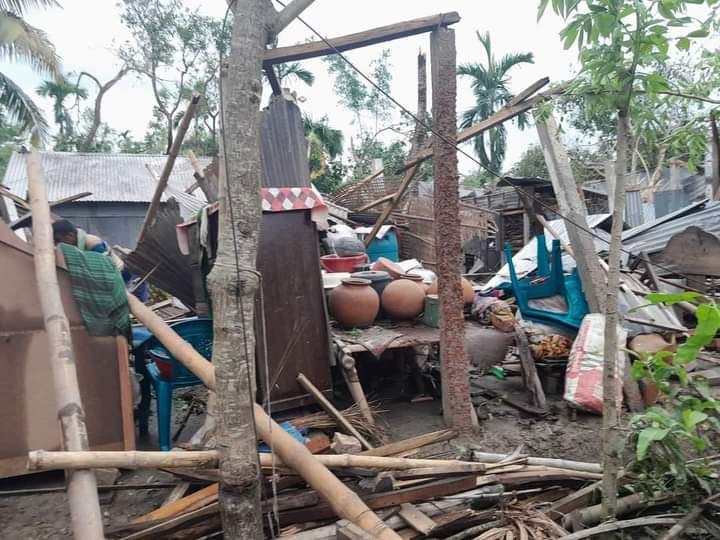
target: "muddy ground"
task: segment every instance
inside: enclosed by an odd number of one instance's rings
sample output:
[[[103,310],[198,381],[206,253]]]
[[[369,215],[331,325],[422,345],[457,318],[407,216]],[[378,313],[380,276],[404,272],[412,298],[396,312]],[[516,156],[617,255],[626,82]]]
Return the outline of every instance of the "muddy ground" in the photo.
[[[600,418],[583,414],[572,420],[567,408],[558,396],[550,396],[551,414],[542,419],[538,419],[496,400],[485,401],[481,407],[482,420],[480,434],[425,449],[426,454],[465,449],[472,446],[487,452],[511,452],[520,444],[531,455],[597,462],[600,455]],[[72,538],[69,514],[65,493],[56,493],[15,496],[0,493],[0,528],[3,538],[30,540]],[[414,403],[405,400],[390,399],[386,395],[381,407],[387,411],[381,415],[392,441],[444,428],[440,399]],[[131,518],[156,509],[170,492],[170,487],[161,489],[125,490],[105,493],[101,496],[103,516],[107,530],[125,523]],[[63,487],[63,475],[59,473],[44,473],[19,478],[0,480],[0,492],[22,489],[57,487]],[[528,400],[519,376],[500,381],[489,374],[477,380],[482,387],[504,392],[510,397],[523,401]],[[131,484],[173,482],[174,478],[169,474],[157,471],[123,471],[116,484]],[[174,410],[175,424],[184,417],[188,401],[178,396]],[[193,416],[180,440],[187,440],[201,423],[202,417]],[[156,449],[156,439],[138,441],[138,449]],[[151,422],[151,433],[155,433],[155,426]]]

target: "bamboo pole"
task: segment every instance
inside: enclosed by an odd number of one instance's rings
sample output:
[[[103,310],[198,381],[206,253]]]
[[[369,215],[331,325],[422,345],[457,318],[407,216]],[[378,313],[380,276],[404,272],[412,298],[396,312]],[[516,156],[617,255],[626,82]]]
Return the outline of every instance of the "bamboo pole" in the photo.
[[[28,469],[35,470],[69,469],[74,470],[88,468],[124,468],[131,469],[188,467],[192,468],[213,467],[217,466],[218,454],[216,450],[175,452],[145,451],[85,451],[79,452],[38,450],[28,453]],[[470,472],[482,473],[486,471],[486,465],[482,463],[451,460],[401,458],[350,454],[322,454],[313,456],[314,460],[326,467],[335,469],[356,468],[405,470],[420,468],[430,468],[464,466]],[[291,463],[277,456],[273,459],[270,453],[259,453],[261,467],[293,467]]]
[[[49,204],[39,153],[34,148],[27,159],[27,171],[29,183],[30,205],[33,216],[32,227],[35,271],[38,290],[49,346],[50,363],[61,430],[63,447],[73,452],[88,451],[89,445],[78,381],[69,323],[63,307],[57,275],[55,254],[53,244]],[[94,540],[104,538],[102,520],[97,492],[96,478],[92,470],[78,470],[67,473],[67,490],[73,528],[75,538],[81,540]]]
[[[191,121],[198,106],[200,98],[200,94],[193,94],[192,98],[177,130],[167,157],[166,162],[162,171],[139,234],[137,242],[139,244],[144,238],[147,231],[154,221],[160,205],[161,199],[169,180],[173,168],[185,135],[190,126]]]
[[[594,473],[602,473],[602,467],[600,463],[583,462],[561,459],[534,457],[527,457],[525,462],[529,465],[535,465],[542,466]],[[473,451],[473,458],[484,463],[498,463],[507,458],[506,454],[489,453],[477,451]]]
[[[163,345],[173,356],[178,359],[204,383],[208,388],[213,389],[215,384],[214,367],[187,342],[181,338],[154,312],[133,295],[129,293],[127,296],[130,310],[133,314]]]
[[[258,435],[266,442],[286,465],[292,468],[327,501],[339,517],[347,519],[382,540],[400,540],[400,536],[385,525],[362,501],[357,495],[346,486],[311,454],[307,448],[289,435],[259,406],[254,404],[254,419]],[[214,367],[177,334],[161,319],[136,299],[129,298],[130,310],[140,322],[144,324],[172,355],[203,381],[209,389],[215,390]]]
[[[362,435],[322,393],[304,374],[299,373],[297,377],[297,382],[308,392],[309,392],[320,405],[333,419],[335,419],[345,432],[355,437],[362,445],[367,450],[374,448]]]

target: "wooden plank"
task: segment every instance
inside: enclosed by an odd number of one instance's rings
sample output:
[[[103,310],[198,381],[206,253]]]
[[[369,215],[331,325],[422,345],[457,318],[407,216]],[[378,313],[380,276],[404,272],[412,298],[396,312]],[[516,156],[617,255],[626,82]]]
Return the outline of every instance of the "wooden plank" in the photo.
[[[52,208],[56,206],[81,199],[91,195],[91,192],[83,192],[60,199],[49,203],[49,207]],[[10,223],[9,222],[9,227],[13,230],[23,227],[29,226],[32,215],[32,211],[28,211],[27,213]],[[3,194],[9,197],[8,192]],[[12,200],[15,200],[14,196]],[[53,214],[53,220],[55,217]]]
[[[431,478],[456,477],[473,473],[473,467],[463,464],[456,465],[410,469],[401,471],[397,471],[393,473],[394,477],[399,480],[406,480],[426,478]]]
[[[116,341],[118,365],[118,373],[119,397],[121,410],[122,420],[123,442],[124,450],[135,450],[135,425],[133,411],[133,402],[130,381],[128,350],[128,345],[125,337],[117,336]]]
[[[339,423],[348,434],[352,435],[357,438],[366,449],[372,449],[373,447],[342,414],[301,372],[297,377],[297,381],[304,389],[310,393],[327,413]]]
[[[399,514],[411,527],[420,533],[427,535],[436,527],[436,523],[430,518],[423,513],[414,505],[410,503],[403,503],[400,507]]]
[[[187,510],[197,503],[207,498],[219,494],[219,484],[212,484],[192,494],[167,505],[161,507],[151,512],[131,520],[132,523],[140,523],[173,517]]]
[[[440,497],[452,495],[465,491],[469,491],[481,486],[496,483],[499,478],[495,475],[485,475],[483,476],[468,476],[460,478],[448,479],[385,493],[374,494],[363,497],[364,502],[373,510]],[[315,507],[289,511],[280,515],[281,525],[332,518],[335,514],[328,505],[320,505]]]
[[[512,99],[507,105],[511,107],[523,102],[548,84],[550,80],[549,77],[545,77],[540,79],[525,89],[520,92],[515,96]]]
[[[340,520],[337,524],[336,540],[375,540],[375,537],[354,524],[346,520]]]
[[[602,313],[605,305],[606,287],[605,277],[601,267],[597,263],[597,256],[592,238],[588,232],[587,213],[584,201],[580,195],[574,176],[567,151],[559,138],[557,123],[551,114],[544,121],[535,123],[538,133],[551,180],[560,211],[565,218],[569,238],[575,257],[582,284],[583,291],[591,313]]]
[[[441,26],[453,25],[461,20],[458,12],[449,12],[384,26],[327,40],[331,47],[324,41],[317,41],[286,47],[280,47],[268,50],[264,55],[264,64],[274,64],[291,62],[333,54],[337,50],[341,52],[432,31]]]
[[[523,380],[526,388],[530,396],[530,401],[532,405],[541,409],[547,410],[547,401],[538,375],[536,366],[530,350],[527,337],[523,329],[519,325],[515,325],[515,330],[516,342],[521,363]]]
[[[457,433],[453,430],[440,430],[411,438],[391,443],[385,445],[361,452],[360,455],[383,456],[391,456],[433,444],[447,441],[457,437]]]
[[[537,104],[548,97],[542,94],[513,106],[508,106],[501,109],[486,119],[472,126],[459,131],[457,135],[456,143],[459,144],[469,140],[492,128],[502,124],[531,109]],[[399,172],[406,170],[415,165],[432,157],[434,152],[431,145],[421,151],[413,158],[404,164],[398,171]]]
[[[219,511],[219,503],[215,502],[203,508],[183,514],[166,521],[151,526],[143,530],[133,533],[122,538],[121,540],[145,540],[153,538],[166,538],[169,532],[179,527],[185,527],[218,513]]]

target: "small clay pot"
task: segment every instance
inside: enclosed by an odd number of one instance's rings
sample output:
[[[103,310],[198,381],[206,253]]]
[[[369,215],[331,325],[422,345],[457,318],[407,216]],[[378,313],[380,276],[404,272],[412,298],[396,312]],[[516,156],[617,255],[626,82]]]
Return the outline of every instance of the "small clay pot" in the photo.
[[[386,286],[382,296],[382,305],[385,311],[389,314],[391,318],[398,320],[412,320],[419,316],[423,311],[425,302],[425,293],[420,283],[414,281],[409,279],[400,278],[395,280]]]
[[[473,302],[475,297],[475,293],[473,289],[472,285],[465,277],[461,278],[462,292],[464,304],[469,304]],[[438,281],[436,280],[426,289],[426,294],[438,294]]]
[[[350,277],[343,279],[341,284],[333,289],[329,296],[329,309],[332,316],[345,328],[365,327],[370,326],[378,315],[380,300],[378,295],[371,285],[369,280]]]

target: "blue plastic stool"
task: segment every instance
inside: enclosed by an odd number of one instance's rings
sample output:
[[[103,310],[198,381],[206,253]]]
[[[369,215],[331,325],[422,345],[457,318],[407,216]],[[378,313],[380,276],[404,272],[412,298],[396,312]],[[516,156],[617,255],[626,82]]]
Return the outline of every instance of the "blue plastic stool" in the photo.
[[[145,349],[152,362],[146,363],[146,369],[156,394],[158,421],[158,430],[160,449],[167,452],[171,449],[170,440],[170,435],[172,415],[172,393],[177,388],[187,387],[203,384],[200,380],[169,353],[159,342],[153,337],[145,342]],[[212,356],[212,346],[213,336],[212,319],[206,318],[193,318],[175,322],[170,326],[177,334],[192,345],[194,349],[210,361]]]
[[[588,312],[588,306],[584,296],[577,268],[568,276],[563,275],[561,247],[559,240],[553,240],[552,245],[551,262],[549,266],[544,234],[536,237],[537,245],[537,258],[538,268],[536,276],[518,279],[512,259],[512,253],[510,244],[506,242],[505,249],[513,291],[519,309],[524,318],[538,322],[553,324],[575,331],[579,328],[583,318]],[[563,297],[567,306],[567,311],[563,313],[554,312],[533,308],[529,304],[529,300],[549,297],[559,295]]]

